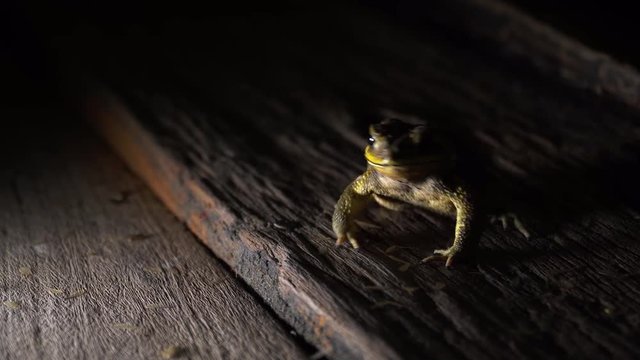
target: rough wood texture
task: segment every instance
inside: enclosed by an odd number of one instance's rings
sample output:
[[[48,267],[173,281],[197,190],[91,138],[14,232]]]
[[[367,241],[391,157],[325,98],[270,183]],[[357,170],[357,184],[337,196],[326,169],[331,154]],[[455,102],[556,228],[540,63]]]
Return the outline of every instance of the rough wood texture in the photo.
[[[201,24],[171,23],[112,42],[93,33],[89,38],[101,46],[93,50],[94,71],[112,90],[93,89],[87,101],[88,116],[123,158],[215,254],[231,266],[281,316],[314,345],[334,358],[525,358],[635,358],[639,356],[639,223],[636,168],[640,132],[636,110],[591,92],[578,90],[564,79],[533,69],[463,36],[451,36],[436,24],[425,24],[421,31],[405,31],[380,19],[361,14],[334,18],[328,27],[323,16],[274,16],[222,19]],[[528,240],[513,229],[488,228],[483,236],[477,265],[447,271],[440,265],[419,265],[420,258],[450,242],[451,223],[423,212],[390,213],[376,208],[369,217],[382,228],[369,228],[361,251],[334,247],[330,223],[333,204],[346,184],[365,168],[362,156],[367,124],[385,113],[437,121],[472,135],[471,149],[490,155],[486,170],[495,178],[489,194],[504,203],[505,210],[516,212],[533,236]]]
[[[13,129],[11,143],[3,142],[3,166],[0,175],[0,321],[0,359],[152,359],[156,358],[229,359],[263,358],[265,354],[278,358],[298,359],[305,356],[293,337],[233,275],[172,216],[142,183],[125,170],[124,165],[94,136],[89,136],[87,129],[82,131],[60,128],[65,119],[55,118],[57,125],[40,133],[34,126],[20,138]],[[34,118],[53,117],[50,111],[4,113],[14,121],[34,122]]]
[[[640,74],[634,67],[621,63],[607,54],[589,48],[549,26],[518,10],[498,0],[455,0],[449,1],[431,2],[425,6],[429,10],[413,16],[417,18],[428,18],[446,27],[449,31],[465,33],[482,40],[488,45],[501,52],[533,67],[538,71],[563,79],[570,85],[608,95],[626,104],[636,108],[640,107]]]

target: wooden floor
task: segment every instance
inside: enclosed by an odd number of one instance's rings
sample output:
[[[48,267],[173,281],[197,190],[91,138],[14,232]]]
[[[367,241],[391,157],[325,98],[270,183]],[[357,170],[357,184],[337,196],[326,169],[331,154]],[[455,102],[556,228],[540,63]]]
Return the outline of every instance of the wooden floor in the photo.
[[[69,71],[68,87],[90,123],[140,180],[135,180],[109,152],[82,133],[71,132],[65,151],[40,162],[41,172],[27,175],[4,174],[2,191],[6,234],[2,287],[9,330],[1,330],[6,357],[37,357],[41,354],[145,358],[174,350],[177,356],[225,358],[268,358],[407,359],[443,358],[460,359],[632,359],[640,357],[640,239],[640,198],[637,190],[640,147],[640,77],[636,70],[573,40],[499,2],[491,0],[433,1],[432,9],[415,23],[399,23],[364,8],[337,13],[255,14],[189,22],[180,19],[128,29],[83,28],[54,40]],[[451,242],[453,223],[416,208],[397,213],[374,208],[369,213],[360,251],[336,246],[329,219],[341,190],[365,168],[362,153],[369,123],[387,115],[438,122],[457,134],[462,147],[477,154],[490,181],[485,191],[498,215],[512,213],[520,219],[503,228],[499,223],[484,230],[476,262],[447,269],[440,264],[422,264],[419,260]],[[169,210],[161,209],[148,187]],[[193,237],[169,213],[187,225]]]
[[[160,202],[87,127],[74,128],[58,128],[47,134],[30,131],[14,141],[20,145],[22,153],[6,156],[0,179],[0,229],[2,238],[0,264],[0,359],[128,359],[179,358],[207,359],[216,358],[262,358],[266,353],[275,358],[299,359],[305,357],[304,341],[299,340],[229,269],[212,255]],[[57,118],[49,108],[38,112],[28,109],[2,113],[14,121],[31,122],[35,117],[46,116],[62,124],[68,124],[61,113]]]

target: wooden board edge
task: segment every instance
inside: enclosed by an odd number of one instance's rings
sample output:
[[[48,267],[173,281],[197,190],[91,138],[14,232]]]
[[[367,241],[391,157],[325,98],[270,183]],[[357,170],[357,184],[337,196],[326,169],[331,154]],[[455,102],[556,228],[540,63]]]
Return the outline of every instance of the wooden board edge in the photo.
[[[400,359],[399,353],[371,328],[360,323],[348,310],[341,307],[340,295],[327,292],[327,287],[317,275],[310,272],[292,255],[269,245],[269,239],[259,238],[246,230],[234,231],[234,223],[240,220],[196,179],[154,141],[152,135],[145,129],[120,98],[103,85],[94,83],[87,87],[84,97],[84,115],[90,123],[135,174],[139,176],[171,211],[218,257],[226,263],[286,322],[290,325],[310,343],[319,349],[320,354],[333,358],[358,359]],[[269,269],[260,269],[257,264],[268,263],[277,267],[277,274],[266,274]]]

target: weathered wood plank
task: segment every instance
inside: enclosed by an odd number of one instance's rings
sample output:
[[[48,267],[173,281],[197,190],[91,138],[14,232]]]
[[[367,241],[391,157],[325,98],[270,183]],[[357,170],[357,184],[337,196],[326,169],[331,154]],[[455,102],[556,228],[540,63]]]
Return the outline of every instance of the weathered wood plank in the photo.
[[[433,23],[422,33],[410,33],[365,15],[334,17],[329,28],[324,17],[300,16],[234,18],[202,24],[171,23],[152,31],[154,36],[100,41],[94,72],[111,86],[109,91],[94,90],[87,103],[89,117],[126,161],[191,229],[303,336],[334,358],[604,358],[634,358],[640,355],[638,309],[638,202],[635,173],[640,134],[637,111],[566,84],[566,80],[533,71],[469,40],[447,36]],[[496,179],[489,198],[506,200],[506,209],[517,212],[534,236],[526,240],[516,230],[487,229],[483,237],[477,266],[452,270],[418,263],[422,257],[450,242],[451,223],[422,212],[389,213],[378,209],[369,215],[384,228],[369,229],[362,251],[334,247],[329,218],[341,189],[363,169],[362,152],[367,122],[389,113],[432,120],[472,134],[477,144],[466,145],[491,156],[486,168]]]
[[[423,13],[414,13],[412,17],[417,20],[423,17],[439,23],[450,31],[462,33],[485,41],[504,54],[536,68],[540,72],[549,74],[565,80],[569,84],[578,88],[590,90],[598,94],[605,94],[635,108],[640,107],[640,75],[636,68],[618,61],[607,54],[590,48],[546,24],[499,0],[458,0],[452,1],[431,2],[422,6]]]
[[[305,353],[281,323],[270,314],[257,299],[172,216],[142,183],[125,170],[125,166],[86,128],[76,129],[61,126],[70,122],[50,111],[3,113],[13,121],[38,124],[18,136],[14,126],[11,139],[3,139],[3,166],[0,172],[0,320],[0,359],[151,359],[155,358],[230,359],[262,358],[266,357],[297,359],[304,357]],[[45,117],[56,120],[56,128],[48,128],[36,119]]]

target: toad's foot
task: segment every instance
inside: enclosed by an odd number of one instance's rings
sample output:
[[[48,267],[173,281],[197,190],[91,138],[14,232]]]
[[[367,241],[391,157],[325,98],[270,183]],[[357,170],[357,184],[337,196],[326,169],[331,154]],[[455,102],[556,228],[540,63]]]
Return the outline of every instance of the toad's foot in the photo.
[[[531,237],[530,233],[516,214],[512,213],[507,213],[495,216],[491,216],[490,221],[492,224],[496,223],[500,223],[504,231],[508,229],[509,220],[511,220],[515,229],[527,239]]]
[[[347,241],[351,244],[354,249],[358,249],[360,247],[359,243],[352,232],[347,232],[346,234],[342,234],[340,236],[339,235],[335,244],[336,246],[340,246],[344,244]]]
[[[435,250],[433,255],[432,255],[425,258],[420,262],[424,263],[436,260],[442,259],[446,260],[445,266],[448,268],[452,266],[454,262],[460,257],[460,249],[456,247],[452,246],[447,249]]]

